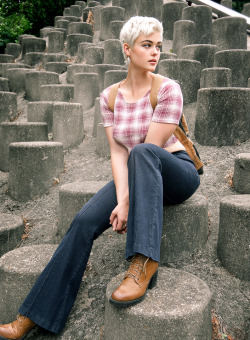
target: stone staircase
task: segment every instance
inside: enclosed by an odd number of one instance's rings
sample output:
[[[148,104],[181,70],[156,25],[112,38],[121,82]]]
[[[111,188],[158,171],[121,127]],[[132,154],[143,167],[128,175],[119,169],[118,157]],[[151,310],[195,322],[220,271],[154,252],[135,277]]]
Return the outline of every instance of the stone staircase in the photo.
[[[221,316],[231,335],[237,340],[250,339],[249,320],[250,279],[249,254],[250,180],[250,54],[246,24],[243,18],[229,17],[213,20],[212,9],[206,6],[188,6],[184,1],[161,1],[139,0],[136,7],[133,0],[101,1],[78,1],[55,20],[54,27],[41,28],[40,38],[25,35],[19,37],[19,44],[7,44],[5,55],[0,55],[0,254],[0,323],[8,322],[15,317],[19,305],[46,264],[66,231],[73,217],[86,201],[111,179],[108,142],[100,118],[99,93],[106,87],[127,77],[118,39],[122,23],[132,15],[153,15],[163,21],[165,31],[162,54],[158,72],[180,82],[184,97],[184,111],[188,120],[191,136],[197,145],[205,164],[205,172],[201,179],[201,186],[194,196],[181,205],[165,207],[162,239],[161,262],[157,287],[149,291],[145,300],[140,304],[121,311],[109,304],[108,299],[112,290],[121,280],[127,265],[124,259],[125,236],[117,235],[108,230],[96,240],[77,300],[62,334],[56,336],[36,328],[26,339],[119,339],[175,339],[217,340],[212,335],[212,309]],[[234,189],[223,181],[234,165],[234,172],[227,177],[234,183]]]

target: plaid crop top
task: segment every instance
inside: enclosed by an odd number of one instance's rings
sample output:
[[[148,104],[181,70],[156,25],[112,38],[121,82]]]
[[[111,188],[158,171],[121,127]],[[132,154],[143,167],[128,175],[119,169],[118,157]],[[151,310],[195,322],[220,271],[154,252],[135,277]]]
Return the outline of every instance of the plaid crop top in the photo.
[[[125,101],[119,88],[115,103],[114,112],[110,111],[108,105],[108,98],[110,90],[110,87],[106,88],[100,95],[100,106],[104,127],[113,126],[113,136],[115,140],[126,147],[130,153],[130,150],[136,145],[144,142],[151,121],[155,122],[178,124],[182,113],[183,105],[183,99],[180,87],[175,81],[165,77],[161,86],[157,96],[157,105],[153,111],[150,100],[150,90],[140,99],[133,103],[129,103]],[[164,147],[174,144],[178,139],[172,134],[170,138],[165,143]]]

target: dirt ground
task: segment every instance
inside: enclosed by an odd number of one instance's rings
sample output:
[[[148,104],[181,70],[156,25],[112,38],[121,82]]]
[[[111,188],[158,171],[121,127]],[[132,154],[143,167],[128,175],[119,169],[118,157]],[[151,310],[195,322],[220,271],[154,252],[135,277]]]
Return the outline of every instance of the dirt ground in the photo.
[[[196,254],[179,263],[169,263],[170,267],[181,269],[196,275],[207,283],[213,294],[213,310],[221,328],[219,333],[230,334],[234,340],[250,340],[249,317],[250,283],[236,278],[224,269],[217,258],[216,249],[219,224],[219,205],[222,197],[236,194],[231,184],[235,156],[240,153],[248,153],[250,149],[250,139],[238,145],[218,147],[202,146],[196,143],[202,159],[205,164],[204,173],[201,177],[201,183],[198,193],[204,195],[208,200],[210,224],[210,233],[205,247]],[[51,187],[48,193],[39,198],[26,202],[15,201],[8,196],[8,173],[0,172],[0,213],[9,213],[21,216],[27,221],[26,227],[29,232],[24,239],[20,241],[20,246],[49,243],[59,243],[60,239],[58,235],[58,218],[59,204],[58,193],[61,186],[71,182],[94,181],[107,181],[112,179],[111,168],[109,159],[100,158],[96,153],[96,139],[92,137],[94,107],[84,113],[85,138],[82,144],[66,152],[64,156],[65,166],[65,172],[60,176],[58,184]],[[104,311],[104,297],[107,284],[113,276],[125,270],[127,265],[124,259],[125,240],[126,236],[116,234],[111,231],[106,231],[95,243],[91,255],[88,269],[83,281],[83,285],[86,292],[86,301],[76,301],[76,309],[79,302],[85,304],[82,314],[74,321],[81,323],[83,329],[78,339],[88,339],[95,340],[103,338]],[[70,326],[73,322],[70,318],[63,333],[59,336],[52,336],[39,330],[27,339],[75,339],[70,336]],[[191,138],[196,142],[193,135],[196,111],[196,102],[183,107],[188,122]],[[18,97],[18,109],[20,113],[18,120],[25,121],[27,117],[26,108],[27,102],[21,93]],[[65,77],[61,75],[61,82],[65,81]]]

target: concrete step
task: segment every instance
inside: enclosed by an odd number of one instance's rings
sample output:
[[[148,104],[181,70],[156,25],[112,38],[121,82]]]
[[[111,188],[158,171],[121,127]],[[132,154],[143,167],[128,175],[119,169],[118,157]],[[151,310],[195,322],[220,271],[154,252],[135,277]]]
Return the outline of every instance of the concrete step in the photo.
[[[11,214],[1,213],[0,216],[0,257],[4,254],[12,250],[20,243],[24,230],[24,224],[23,219],[19,216]]]
[[[180,270],[163,268],[159,268],[157,286],[151,290],[148,290],[145,299],[137,305],[126,308],[118,308],[109,303],[109,299],[112,293],[119,285],[122,281],[124,274],[120,274],[112,279],[107,287],[105,305],[105,321],[104,340],[111,340],[139,339],[148,340],[156,339],[167,340],[181,340],[185,339],[200,340],[211,340],[211,293],[206,283],[197,277],[189,273]]]

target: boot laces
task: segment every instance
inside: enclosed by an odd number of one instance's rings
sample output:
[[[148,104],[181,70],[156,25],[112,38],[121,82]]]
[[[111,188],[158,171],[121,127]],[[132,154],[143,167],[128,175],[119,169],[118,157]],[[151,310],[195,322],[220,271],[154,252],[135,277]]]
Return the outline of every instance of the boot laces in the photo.
[[[134,279],[135,282],[141,287],[141,286],[139,283],[140,277],[143,272],[145,275],[145,280],[146,278],[146,265],[149,259],[150,258],[147,258],[143,255],[136,255],[132,258],[130,266],[124,278],[125,279],[129,277]]]

